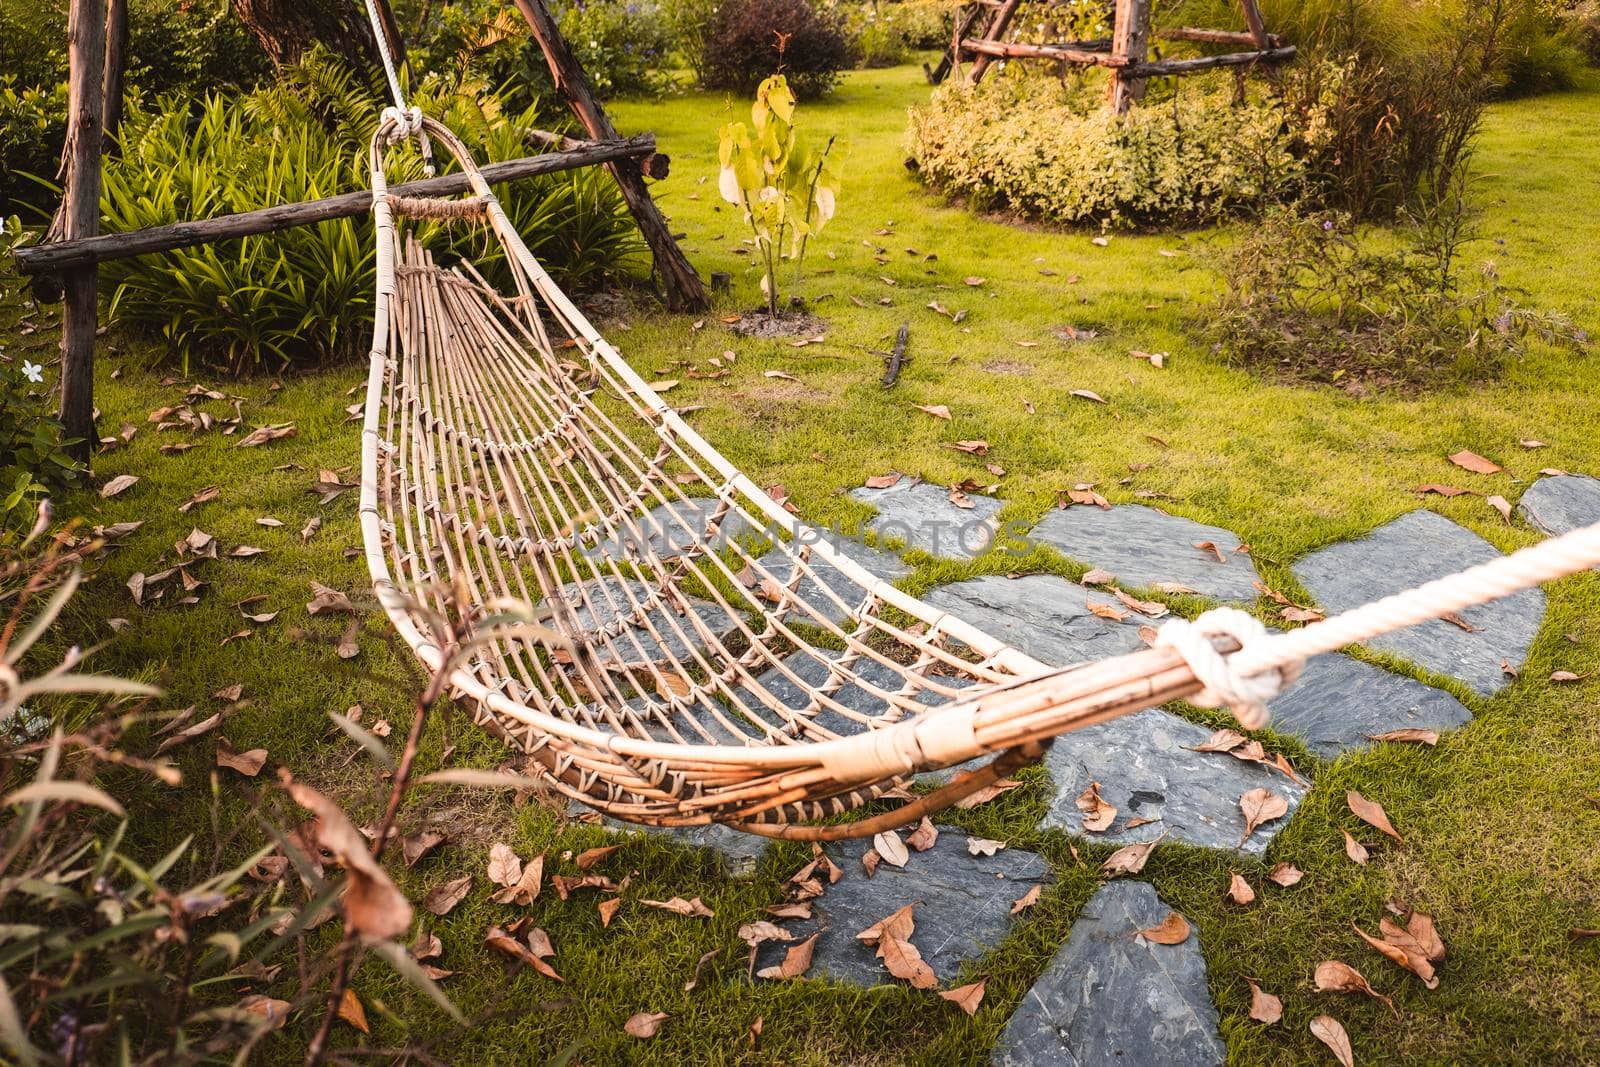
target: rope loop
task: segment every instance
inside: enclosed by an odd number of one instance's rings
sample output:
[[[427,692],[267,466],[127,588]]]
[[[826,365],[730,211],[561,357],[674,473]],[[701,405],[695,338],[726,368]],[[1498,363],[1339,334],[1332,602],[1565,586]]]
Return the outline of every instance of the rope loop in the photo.
[[[1231,659],[1216,650],[1211,638],[1222,636],[1234,638],[1245,649],[1269,636],[1266,627],[1258,620],[1240,609],[1223,607],[1206,611],[1192,623],[1182,619],[1170,620],[1159,629],[1155,646],[1175,649],[1206,688],[1187,700],[1198,707],[1228,707],[1243,727],[1253,730],[1262,728],[1268,721],[1267,703],[1296,680],[1304,663],[1298,661],[1254,675],[1244,675],[1234,669]]]

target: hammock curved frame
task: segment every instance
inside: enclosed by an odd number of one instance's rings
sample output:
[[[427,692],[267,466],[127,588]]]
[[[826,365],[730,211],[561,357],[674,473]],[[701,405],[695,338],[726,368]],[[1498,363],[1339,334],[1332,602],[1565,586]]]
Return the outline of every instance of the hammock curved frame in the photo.
[[[370,150],[379,279],[362,438],[360,522],[374,593],[399,634],[430,672],[446,664],[449,575],[490,626],[448,669],[452,690],[478,707],[477,718],[526,752],[555,790],[623,820],[658,825],[724,823],[762,835],[816,840],[872,834],[957,802],[1041,755],[1049,737],[1198,692],[1202,686],[1175,650],[1160,647],[1076,668],[1051,667],[892,586],[800,521],[699,436],[597,331],[530,253],[460,140],[434,119],[422,125],[469,176],[473,194],[461,201],[398,200],[387,193],[382,158],[397,123],[386,119]],[[441,267],[403,224],[405,219],[473,220],[499,250],[505,293],[467,262]],[[915,772],[950,767],[992,756],[931,793],[915,798],[903,788]],[[861,821],[821,823],[889,795],[906,803]],[[535,606],[519,620],[490,616],[512,602]]]

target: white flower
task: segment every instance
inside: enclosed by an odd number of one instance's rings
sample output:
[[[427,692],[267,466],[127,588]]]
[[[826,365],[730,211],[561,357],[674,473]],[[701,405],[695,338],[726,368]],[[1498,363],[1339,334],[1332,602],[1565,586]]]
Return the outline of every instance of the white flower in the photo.
[[[23,374],[30,382],[39,383],[43,381],[42,368],[40,365],[25,360],[22,369]]]

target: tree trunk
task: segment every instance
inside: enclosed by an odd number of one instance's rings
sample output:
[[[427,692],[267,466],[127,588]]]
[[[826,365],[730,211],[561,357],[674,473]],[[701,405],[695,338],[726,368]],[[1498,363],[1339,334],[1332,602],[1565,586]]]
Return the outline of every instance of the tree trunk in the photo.
[[[64,240],[93,237],[98,229],[104,111],[103,88],[106,48],[106,0],[73,0],[69,20],[69,121],[65,147],[65,193],[62,208],[56,218]],[[68,272],[65,278],[66,307],[63,319],[61,395],[60,415],[67,436],[78,442],[70,448],[75,457],[87,463],[96,439],[93,414],[94,343],[97,330],[97,267],[90,265]]]
[[[256,38],[275,66],[279,68],[296,62],[315,45],[320,43],[361,70],[371,70],[378,61],[373,35],[365,12],[352,0],[231,0],[234,13]]]
[[[127,0],[108,0],[106,20],[106,39],[102,95],[104,103],[104,133],[102,148],[104,152],[113,152],[123,110],[124,67],[129,35],[127,7]]]

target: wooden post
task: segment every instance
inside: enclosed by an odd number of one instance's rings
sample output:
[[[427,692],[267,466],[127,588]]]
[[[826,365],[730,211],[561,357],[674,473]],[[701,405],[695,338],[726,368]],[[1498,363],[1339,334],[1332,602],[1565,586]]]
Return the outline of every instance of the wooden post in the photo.
[[[676,311],[704,311],[711,305],[701,280],[676,243],[665,220],[646,187],[639,162],[630,158],[606,163],[653,254],[655,268],[662,281],[667,308]],[[616,141],[620,135],[593,94],[579,62],[570,50],[543,0],[514,0],[545,55],[556,87],[595,141]]]
[[[387,0],[374,0],[375,8],[378,14],[383,33],[397,71],[405,68],[408,60],[405,42],[390,4]]]
[[[1258,50],[1265,50],[1272,47],[1257,0],[1241,0],[1242,10],[1251,39]]]
[[[94,236],[98,229],[101,182],[101,148],[104,131],[104,81],[106,70],[106,0],[72,0],[68,29],[69,61],[69,115],[65,149],[65,192],[61,216],[63,238],[68,240]],[[97,329],[97,268],[91,265],[72,270],[64,276],[65,308],[63,323],[61,397],[60,415],[67,437],[79,439],[71,450],[75,457],[87,463],[96,439],[93,414],[94,345]]]
[[[106,20],[106,44],[102,93],[104,101],[104,135],[102,139],[102,151],[108,153],[116,149],[115,143],[123,112],[124,68],[128,42],[127,0],[108,0]]]
[[[1147,61],[1150,0],[1117,0],[1111,57],[1128,67],[1135,67]],[[1133,103],[1142,99],[1145,89],[1145,78],[1131,77],[1128,71],[1114,67],[1109,81],[1108,94],[1108,105],[1115,114],[1125,114]]]
[[[988,26],[983,39],[997,43],[1001,43],[1021,0],[1005,0]],[[993,56],[983,53],[978,53],[968,77],[970,84],[977,84],[993,60]]]

